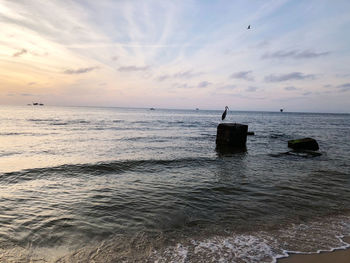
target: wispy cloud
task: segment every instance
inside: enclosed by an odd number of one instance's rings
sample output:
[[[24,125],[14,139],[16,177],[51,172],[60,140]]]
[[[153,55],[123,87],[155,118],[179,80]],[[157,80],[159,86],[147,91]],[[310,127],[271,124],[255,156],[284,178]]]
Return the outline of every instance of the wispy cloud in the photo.
[[[344,74],[336,74],[336,77],[341,78],[349,78],[350,77],[350,73],[346,73]]]
[[[237,88],[237,86],[233,85],[226,85],[221,87],[218,89],[228,90],[232,90]]]
[[[259,89],[256,87],[251,86],[249,87],[244,91],[251,92],[255,92]]]
[[[313,7],[312,3],[287,0],[245,1],[173,1],[117,1],[113,0],[93,1],[46,1],[28,0],[22,1],[0,0],[0,18],[2,25],[0,32],[0,57],[2,96],[13,93],[15,97],[0,98],[0,103],[24,102],[32,97],[20,97],[21,93],[34,93],[47,89],[52,94],[63,94],[61,98],[53,96],[52,101],[58,104],[68,102],[71,98],[70,93],[61,93],[77,81],[86,81],[79,84],[82,90],[91,90],[91,96],[78,97],[73,103],[95,105],[104,105],[107,100],[112,105],[136,106],[164,104],[170,107],[188,107],[189,103],[210,108],[220,107],[224,98],[220,94],[234,94],[237,107],[243,109],[271,109],[273,100],[287,97],[297,110],[305,109],[290,98],[295,94],[307,101],[316,94],[316,88],[333,93],[329,103],[340,111],[349,111],[349,76],[347,68],[350,52],[347,47],[348,38],[344,31],[350,24],[348,13],[349,5],[346,0],[340,0],[336,5],[327,2],[315,12],[302,12]],[[187,102],[174,99],[169,92],[173,92],[180,96],[186,96]],[[254,103],[258,96],[270,98],[260,104]],[[325,107],[321,102],[310,100],[310,106]],[[301,94],[310,91],[314,93],[306,98]],[[252,30],[246,30],[247,24],[252,24]],[[324,88],[323,84],[331,84],[332,88]],[[148,87],[145,95],[144,86]],[[295,20],[296,15],[301,19]]]
[[[191,70],[186,70],[188,71],[182,71],[172,74],[165,74],[161,75],[156,79],[159,81],[164,81],[168,79],[190,79],[203,74],[203,72],[195,72]]]
[[[169,75],[162,75],[157,78],[159,82],[160,81],[163,81],[168,79],[172,77]]]
[[[179,89],[187,89],[192,88],[194,87],[187,84],[181,83],[175,83],[171,86],[174,88]]]
[[[240,71],[242,72],[238,72],[231,74],[230,78],[237,79],[243,79],[249,81],[254,81],[254,77],[252,75],[252,71]]]
[[[345,92],[350,91],[350,83],[344,83],[346,84],[338,85],[337,87],[341,92]]]
[[[211,83],[207,81],[203,81],[199,83],[197,87],[200,88],[205,88],[211,85],[213,83]]]
[[[265,81],[268,82],[282,82],[292,80],[301,80],[310,79],[314,79],[316,76],[312,74],[304,74],[300,72],[292,72],[292,73],[276,75],[274,74],[269,75],[265,77]]]
[[[301,51],[297,50],[293,50],[287,51],[281,50],[279,51],[278,51],[270,53],[265,53],[262,57],[262,59],[282,59],[286,58],[301,59],[308,59],[315,58],[328,55],[331,52],[316,52],[308,50]]]
[[[28,51],[25,49],[21,49],[21,50],[17,52],[12,55],[14,57],[18,57],[22,55],[27,53]]]
[[[179,72],[173,75],[174,78],[182,78],[187,79],[192,78],[194,77],[203,74],[200,72],[194,72],[190,70],[190,71]]]
[[[293,86],[290,86],[283,88],[288,91],[292,91],[297,90],[297,88]]]
[[[118,68],[118,71],[123,72],[129,72],[142,71],[146,71],[150,69],[150,67],[148,66],[123,66]]]
[[[68,69],[63,72],[65,74],[70,74],[72,75],[77,74],[81,74],[93,71],[94,70],[98,68],[96,67],[85,67],[87,68],[72,69]]]

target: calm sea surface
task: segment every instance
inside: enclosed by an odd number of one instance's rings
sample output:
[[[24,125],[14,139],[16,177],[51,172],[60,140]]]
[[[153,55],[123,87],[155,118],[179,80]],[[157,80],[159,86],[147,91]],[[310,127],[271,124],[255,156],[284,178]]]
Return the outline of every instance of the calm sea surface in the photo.
[[[339,238],[350,233],[350,114],[331,114],[247,112],[229,112],[226,122],[246,123],[255,134],[247,138],[247,151],[222,155],[215,151],[216,129],[221,120],[221,111],[162,110],[79,107],[10,107],[0,106],[0,262],[92,262],[272,262],[290,252],[313,252],[348,246]],[[287,140],[313,136],[318,141],[322,155],[314,157],[280,154],[287,151]]]

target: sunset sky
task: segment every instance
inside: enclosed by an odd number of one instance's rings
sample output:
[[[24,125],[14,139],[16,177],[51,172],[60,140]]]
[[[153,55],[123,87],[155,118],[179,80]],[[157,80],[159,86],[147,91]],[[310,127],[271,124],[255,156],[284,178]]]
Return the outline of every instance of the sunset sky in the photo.
[[[203,1],[179,0],[174,1],[122,0],[0,0],[0,104],[26,105],[35,101],[51,105],[136,107],[222,109],[227,105],[233,110],[278,110],[282,107],[287,111],[330,112],[350,112],[350,0],[311,0],[307,1],[267,0],[236,1],[232,0]]]

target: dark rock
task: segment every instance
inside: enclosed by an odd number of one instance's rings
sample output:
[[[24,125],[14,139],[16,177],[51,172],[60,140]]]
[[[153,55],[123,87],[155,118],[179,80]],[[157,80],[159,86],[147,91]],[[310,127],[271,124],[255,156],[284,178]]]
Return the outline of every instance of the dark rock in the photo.
[[[303,138],[301,139],[293,140],[289,140],[288,143],[288,147],[289,147],[295,150],[312,150],[314,151],[319,149],[319,146],[316,140],[312,138]]]
[[[217,148],[245,148],[246,142],[247,137],[248,125],[246,125],[235,123],[222,123],[218,125],[217,130],[216,142]]]
[[[252,131],[248,131],[247,134],[249,136],[255,135],[256,134]]]

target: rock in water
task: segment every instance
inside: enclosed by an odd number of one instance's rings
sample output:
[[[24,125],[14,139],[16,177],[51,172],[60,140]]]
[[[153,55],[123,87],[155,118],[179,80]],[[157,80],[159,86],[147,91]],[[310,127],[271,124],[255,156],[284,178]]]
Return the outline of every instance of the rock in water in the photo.
[[[227,147],[234,148],[244,148],[246,144],[247,137],[248,125],[246,125],[235,123],[222,123],[218,125],[217,130],[216,142],[217,148],[225,147],[226,149]]]
[[[289,147],[295,150],[312,150],[314,151],[319,149],[319,146],[316,140],[312,138],[301,138],[303,139],[289,140],[288,143],[288,147]]]

